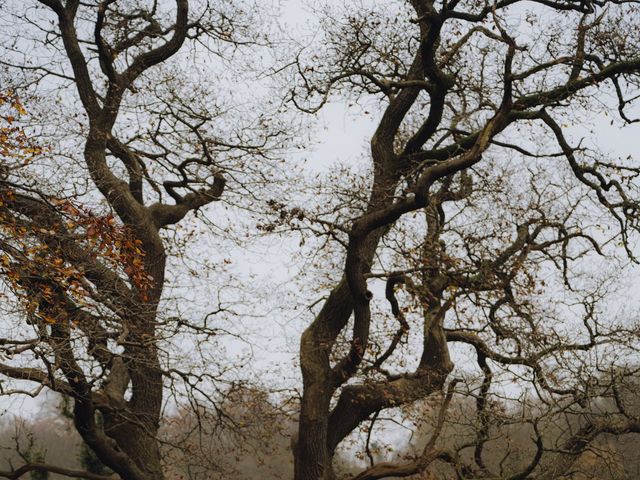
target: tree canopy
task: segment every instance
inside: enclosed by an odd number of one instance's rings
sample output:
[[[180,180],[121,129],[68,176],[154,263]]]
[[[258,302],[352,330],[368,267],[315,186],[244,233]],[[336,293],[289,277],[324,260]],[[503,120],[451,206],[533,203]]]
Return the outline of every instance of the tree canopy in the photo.
[[[3,283],[2,394],[11,397],[53,391],[70,401],[69,415],[86,451],[113,474],[67,469],[48,457],[7,466],[0,476],[16,479],[29,472],[48,472],[80,478],[165,479],[179,471],[191,478],[212,478],[238,470],[248,477],[265,475],[252,461],[288,451],[294,480],[373,479],[406,477],[478,479],[581,478],[588,453],[604,449],[602,464],[615,465],[612,437],[640,434],[636,391],[640,333],[633,278],[638,260],[640,165],[610,139],[615,128],[632,138],[640,88],[640,6],[634,0],[368,1],[308,5],[306,28],[291,28],[283,16],[295,6],[227,1],[35,0],[0,6],[4,34],[0,34],[0,272]],[[345,147],[326,134],[340,163],[311,165],[302,160],[324,134],[318,116],[336,104],[348,112],[344,124],[366,117],[375,129],[360,157],[341,157]],[[276,350],[292,350],[285,363],[270,363],[279,352],[267,353],[275,337]],[[220,451],[235,450],[231,463]],[[416,443],[401,432],[416,432]]]

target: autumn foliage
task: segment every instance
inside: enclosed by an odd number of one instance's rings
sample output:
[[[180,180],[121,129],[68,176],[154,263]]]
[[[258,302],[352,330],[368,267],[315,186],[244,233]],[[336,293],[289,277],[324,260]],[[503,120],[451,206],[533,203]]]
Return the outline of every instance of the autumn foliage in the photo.
[[[35,157],[46,154],[47,149],[34,141],[20,125],[20,118],[28,114],[19,98],[12,92],[0,93],[1,122],[0,133],[0,171],[3,175],[0,179],[0,264],[4,278],[8,279],[11,290],[23,303],[29,315],[34,315],[50,324],[67,318],[67,310],[58,306],[74,302],[83,307],[91,308],[93,289],[82,268],[65,259],[64,248],[65,240],[72,241],[115,271],[125,275],[136,290],[141,300],[146,302],[148,289],[152,286],[153,278],[144,272],[144,255],[140,240],[136,239],[131,229],[119,223],[113,215],[97,215],[89,208],[72,199],[60,199],[41,195],[41,205],[48,209],[47,218],[38,223],[22,214],[29,206],[29,200],[22,195],[23,187],[12,181],[12,176],[28,165]]]
[[[640,99],[640,0],[428,0],[343,2],[331,0],[279,16],[273,11],[300,3],[221,0],[23,0],[0,1],[0,79],[14,89],[0,91],[0,291],[3,322],[0,337],[0,398],[63,396],[81,445],[114,475],[72,471],[53,458],[22,456],[23,463],[0,466],[0,477],[11,479],[42,471],[74,478],[140,480],[229,478],[244,468],[249,478],[271,478],[277,473],[300,480],[378,480],[383,478],[570,479],[576,469],[595,469],[585,453],[610,444],[609,437],[640,435],[637,393],[640,312],[634,281],[640,261],[640,165],[610,135],[632,136]],[[344,469],[344,454],[355,460]]]

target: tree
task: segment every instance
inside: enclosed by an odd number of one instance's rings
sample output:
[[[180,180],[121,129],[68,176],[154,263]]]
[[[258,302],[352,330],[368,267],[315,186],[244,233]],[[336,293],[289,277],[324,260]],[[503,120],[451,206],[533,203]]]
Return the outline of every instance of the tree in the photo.
[[[485,464],[501,478],[509,478],[509,472],[523,470],[536,454],[537,446],[533,439],[540,441],[546,448],[540,460],[539,474],[545,472],[548,478],[595,479],[610,479],[635,478],[634,471],[637,467],[637,456],[624,451],[625,436],[603,435],[580,453],[574,456],[564,451],[563,447],[571,437],[595,419],[604,420],[606,415],[616,411],[613,399],[594,401],[589,411],[570,408],[562,411],[533,399],[518,403],[494,398],[487,438],[483,448],[482,456]],[[439,447],[455,452],[467,461],[473,461],[472,452],[468,445],[473,445],[477,434],[476,419],[476,398],[458,394],[449,406],[448,415],[438,439]],[[410,418],[421,425],[416,431],[409,445],[394,455],[394,461],[409,464],[409,460],[417,458],[428,444],[430,436],[438,421],[438,414],[428,402],[420,402],[412,407]],[[456,474],[449,465],[435,462],[409,478],[453,478]],[[561,459],[570,461],[572,466],[568,469],[559,464]],[[626,440],[635,441],[633,435]],[[624,395],[630,401],[628,393]]]
[[[573,142],[565,126],[617,108],[619,123],[632,123],[629,112],[636,98],[640,68],[638,25],[640,18],[636,2],[560,1],[437,2],[413,0],[380,6],[363,2],[326,14],[321,48],[296,60],[297,83],[290,98],[302,110],[313,113],[340,94],[378,113],[379,119],[370,146],[367,195],[348,188],[304,217],[328,239],[336,239],[344,262],[335,284],[300,339],[300,361],[304,386],[295,456],[296,480],[333,479],[332,457],[345,439],[383,411],[428,398],[442,398],[445,406],[454,392],[450,375],[465,352],[474,352],[478,379],[465,382],[476,400],[475,437],[465,448],[473,451],[471,458],[437,446],[438,428],[422,454],[412,462],[375,464],[355,477],[359,480],[415,475],[437,460],[450,464],[460,478],[494,478],[497,474],[484,460],[483,450],[489,438],[489,424],[500,415],[493,410],[492,391],[506,378],[528,391],[560,409],[590,407],[595,396],[610,395],[615,382],[597,380],[596,373],[624,363],[637,349],[637,329],[608,310],[604,299],[612,278],[591,270],[600,256],[615,259],[614,241],[635,261],[633,243],[637,237],[638,203],[637,165],[630,159],[611,159],[587,145]],[[638,432],[637,418],[621,409],[588,423],[564,444],[565,462],[556,469],[541,470],[540,459],[547,448],[536,436],[536,452],[522,469],[504,473],[510,478],[557,477],[568,470],[576,456],[604,432]],[[384,328],[384,313],[374,297],[380,279],[386,282],[384,293],[398,328]],[[421,356],[408,357],[419,344]],[[403,348],[408,331],[415,337]]]
[[[189,44],[194,52],[231,59],[227,53],[244,44],[261,45],[262,37],[251,38],[246,24],[251,16],[228,2],[122,2],[109,0],[87,3],[71,0],[44,0],[25,4],[15,1],[1,7],[9,23],[0,54],[10,83],[39,115],[32,125],[13,94],[2,97],[2,103],[10,102],[19,113],[3,116],[0,191],[2,271],[7,287],[5,313],[15,322],[9,338],[2,339],[2,353],[8,360],[0,365],[0,375],[38,387],[32,396],[45,387],[73,399],[74,427],[101,462],[125,479],[164,479],[158,435],[165,386],[173,386],[175,394],[191,395],[193,404],[214,398],[215,372],[200,373],[162,361],[161,354],[171,340],[187,333],[207,339],[218,333],[208,319],[161,317],[159,311],[167,280],[167,262],[180,246],[180,241],[166,242],[163,231],[178,237],[177,223],[227,194],[240,197],[270,171],[270,153],[281,146],[284,136],[276,118],[267,123],[262,114],[235,109],[240,120],[226,124],[224,94],[216,101],[185,68],[186,53],[178,55]],[[48,144],[46,154],[25,160],[28,138]],[[11,140],[5,138],[18,120],[28,125]],[[35,467],[29,463],[3,475],[11,479]],[[66,474],[54,465],[36,467]],[[5,394],[25,392],[20,386]],[[84,478],[104,478],[85,472]],[[249,165],[262,160],[260,167]]]
[[[81,443],[78,454],[78,456],[81,465],[84,470],[90,473],[99,475],[106,476],[112,473],[100,460],[92,449],[85,443]]]
[[[167,419],[163,433],[171,466],[170,475],[194,479],[212,479],[235,478],[245,479],[260,478],[286,479],[291,477],[292,461],[289,450],[289,437],[295,426],[291,413],[281,406],[275,405],[269,398],[269,392],[241,386],[232,389],[218,407],[223,409],[229,420],[224,424],[219,423],[216,412],[210,410],[185,408]],[[204,435],[205,441],[201,441],[197,438]],[[187,449],[182,447],[185,443],[191,446]],[[175,444],[179,448],[170,448]]]
[[[57,412],[41,411],[37,418],[23,418],[19,415],[4,416],[0,429],[0,445],[1,455],[0,468],[3,477],[14,478],[62,478],[47,468],[49,461],[55,461],[57,472],[70,474],[75,471],[82,472],[75,468],[74,456],[68,453],[74,451],[77,441],[77,435],[69,425],[67,420],[60,421]]]
[[[49,480],[49,472],[46,470],[35,469],[31,471],[30,476],[31,480]],[[37,451],[33,454],[28,456],[26,460],[30,463],[44,463],[45,459],[45,452]]]
[[[0,374],[14,381],[2,393],[36,395],[46,387],[72,399],[74,427],[101,462],[125,480],[160,479],[172,473],[163,463],[163,442],[171,442],[170,459],[198,455],[198,475],[209,475],[216,439],[247,443],[255,452],[281,453],[279,440],[261,448],[273,429],[259,422],[244,431],[236,420],[257,415],[278,421],[278,411],[261,391],[237,391],[225,374],[233,362],[211,346],[223,331],[216,322],[236,304],[256,301],[237,293],[208,305],[208,315],[192,312],[193,295],[170,284],[186,272],[209,279],[210,270],[181,265],[181,253],[200,226],[228,235],[237,229],[240,215],[224,221],[217,203],[260,212],[265,206],[275,218],[259,225],[259,233],[298,229],[303,235],[301,254],[323,242],[311,272],[333,280],[299,342],[302,379],[298,433],[293,440],[296,480],[334,480],[339,451],[364,438],[358,455],[370,464],[352,477],[359,480],[432,474],[434,466],[457,478],[558,478],[574,474],[585,451],[599,446],[605,436],[640,432],[638,415],[629,405],[639,328],[613,308],[618,271],[636,257],[639,169],[632,158],[610,158],[591,142],[578,142],[570,126],[617,110],[616,123],[631,124],[640,70],[640,13],[634,0],[548,0],[361,2],[317,11],[324,31],[317,49],[285,50],[286,62],[266,78],[287,76],[288,102],[305,112],[316,112],[334,98],[362,105],[362,114],[378,117],[366,172],[340,168],[310,187],[282,174],[275,156],[297,133],[274,114],[287,108],[279,102],[251,103],[269,89],[261,82],[244,85],[240,67],[260,70],[261,55],[273,55],[262,12],[229,2],[36,0],[10,3],[0,39],[0,60],[13,91],[4,95],[0,147],[0,261],[7,299],[2,305],[10,333],[0,341]],[[385,422],[406,424],[408,406],[426,401],[435,412],[424,446],[409,458],[385,456]],[[446,444],[448,411],[463,394],[472,400],[474,416],[466,416],[462,444]],[[188,429],[176,438],[161,435],[162,407],[167,395],[186,402],[176,406]],[[0,475],[10,479],[37,470],[99,480],[105,476],[30,461]],[[509,448],[506,425],[522,428],[532,440],[518,459]],[[314,194],[306,205],[275,192],[280,185]],[[231,260],[216,255],[219,244],[201,243],[197,255],[225,265]],[[547,437],[541,428],[561,419],[566,430]],[[229,470],[256,466],[240,457]],[[15,94],[35,113],[30,122]],[[498,450],[508,453],[498,461],[487,453]],[[203,69],[216,58],[222,66],[216,70]],[[204,433],[215,441],[194,446]],[[197,354],[206,368],[193,367]]]

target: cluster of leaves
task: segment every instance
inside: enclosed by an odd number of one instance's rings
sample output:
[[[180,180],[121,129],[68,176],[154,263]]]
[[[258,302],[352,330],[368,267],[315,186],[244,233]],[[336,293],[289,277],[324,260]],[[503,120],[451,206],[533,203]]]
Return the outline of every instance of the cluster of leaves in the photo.
[[[68,200],[55,200],[53,202],[68,220],[66,226],[71,230],[83,230],[86,241],[91,250],[95,251],[103,260],[116,270],[121,268],[128,277],[133,285],[138,290],[143,301],[147,300],[147,292],[153,285],[153,277],[146,273],[144,267],[144,258],[145,254],[142,248],[142,242],[136,238],[130,228],[117,222],[113,215],[96,215],[88,208]]]
[[[271,221],[257,224],[257,229],[264,232],[268,233],[285,227],[294,228],[296,227],[296,222],[302,222],[305,218],[305,211],[298,207],[291,208],[284,204],[275,200],[268,200],[267,205],[274,215],[274,219]]]
[[[0,171],[4,171],[7,167],[10,160],[16,161],[17,160],[27,163],[33,157],[42,153],[43,148],[31,139],[17,122],[18,117],[27,113],[18,96],[12,91],[0,91]]]
[[[10,175],[14,169],[24,167],[30,160],[44,152],[45,148],[35,143],[18,123],[21,116],[27,113],[19,99],[13,92],[0,93],[0,109],[4,110],[0,115],[0,203],[0,271],[8,281],[9,288],[24,304],[28,314],[36,316],[49,323],[68,319],[64,309],[59,307],[64,296],[82,306],[90,306],[91,284],[85,277],[82,265],[74,261],[70,252],[64,249],[70,244],[80,247],[84,253],[96,258],[113,270],[122,272],[136,289],[142,301],[147,301],[147,293],[153,283],[153,278],[144,271],[144,255],[140,240],[136,238],[130,228],[122,225],[111,215],[97,215],[90,209],[72,200],[51,198],[41,195],[39,207],[45,207],[46,217],[39,223],[23,213],[34,201],[23,194],[22,189],[11,181]]]
[[[30,314],[36,314],[48,322],[55,322],[56,318],[41,311],[37,312],[40,302],[45,301],[47,306],[55,305],[59,300],[59,293],[64,292],[80,305],[88,306],[91,295],[91,289],[82,267],[66,260],[68,253],[64,252],[60,239],[72,239],[97,258],[115,270],[122,270],[136,289],[142,301],[147,301],[147,293],[153,284],[153,278],[144,271],[144,254],[140,240],[136,239],[130,229],[119,224],[112,215],[96,215],[88,208],[67,200],[52,200],[48,203],[56,213],[67,220],[64,224],[59,223],[40,227],[29,223],[14,215],[11,211],[16,202],[16,193],[9,190],[0,193],[0,230],[2,234],[0,263],[14,293],[22,299]]]

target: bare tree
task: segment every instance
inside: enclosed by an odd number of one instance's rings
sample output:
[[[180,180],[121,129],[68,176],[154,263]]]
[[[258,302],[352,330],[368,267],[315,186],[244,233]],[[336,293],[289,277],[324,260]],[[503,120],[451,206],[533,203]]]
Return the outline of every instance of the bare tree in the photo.
[[[620,392],[635,373],[629,360],[637,353],[638,327],[610,307],[617,269],[636,257],[639,169],[632,159],[609,158],[590,142],[576,142],[566,126],[612,110],[620,124],[629,124],[638,89],[640,12],[635,1],[512,0],[471,2],[412,0],[381,5],[362,2],[318,11],[324,31],[318,51],[304,49],[287,63],[295,70],[288,99],[300,110],[314,113],[335,97],[364,104],[379,118],[365,174],[338,171],[321,185],[318,208],[295,206],[273,197],[267,204],[276,220],[260,225],[262,232],[294,227],[326,241],[321,262],[334,282],[300,341],[300,359],[303,381],[298,431],[293,443],[296,480],[333,479],[336,451],[360,430],[365,435],[364,456],[371,465],[353,477],[359,480],[422,474],[438,461],[460,478],[555,478],[570,474],[577,458],[606,434],[638,433],[638,419]],[[7,77],[35,113],[27,130],[19,126],[27,117],[13,91],[3,95],[0,184],[0,260],[8,300],[2,305],[13,327],[1,342],[0,374],[15,381],[2,393],[35,395],[46,387],[73,399],[75,429],[103,463],[126,480],[164,478],[160,429],[166,386],[176,396],[186,392],[197,428],[203,411],[234,424],[217,403],[220,380],[214,364],[205,371],[179,365],[221,332],[211,321],[230,309],[222,300],[202,319],[172,314],[190,309],[190,302],[166,298],[172,263],[191,235],[179,228],[212,203],[230,202],[251,211],[261,204],[256,188],[274,192],[279,179],[272,155],[293,132],[267,113],[280,110],[278,103],[260,110],[225,105],[225,96],[257,97],[261,86],[243,89],[232,67],[242,46],[249,46],[251,65],[269,45],[260,32],[263,18],[229,2],[193,2],[41,0],[33,3],[11,2],[0,44]],[[370,447],[379,425],[400,415],[397,409],[427,399],[438,412],[423,449],[407,461],[376,461]],[[489,462],[486,452],[500,442],[499,428],[510,421],[497,397],[529,395],[545,408],[523,410],[534,448],[526,462]],[[465,442],[452,446],[441,443],[449,408],[460,393],[473,398],[475,412]],[[1,475],[9,479],[40,470],[87,478],[105,477],[29,461]],[[561,416],[579,417],[549,446],[538,426]],[[214,57],[221,61],[234,88],[212,85],[211,74],[198,68]],[[233,396],[244,408],[258,397],[266,415],[275,413],[263,397]],[[177,356],[181,339],[197,350]],[[191,432],[177,446],[188,455]]]
[[[497,474],[484,462],[483,449],[488,438],[493,389],[506,377],[548,402],[588,406],[594,397],[612,388],[612,382],[594,380],[597,372],[625,362],[637,348],[637,330],[629,319],[618,319],[606,306],[607,282],[600,256],[618,265],[612,243],[619,243],[629,259],[635,260],[632,239],[637,237],[639,167],[630,159],[611,159],[586,144],[574,144],[565,127],[597,112],[617,111],[621,124],[634,122],[628,112],[636,97],[640,68],[638,26],[640,16],[636,2],[519,1],[473,2],[414,0],[381,6],[360,2],[338,11],[327,9],[321,47],[296,57],[297,82],[290,99],[301,109],[312,113],[340,94],[371,108],[377,101],[379,120],[371,142],[367,197],[352,189],[351,200],[305,214],[305,221],[326,238],[336,239],[344,262],[338,279],[300,340],[300,358],[304,387],[295,453],[296,480],[335,478],[332,460],[337,448],[354,432],[385,410],[441,395],[445,408],[453,392],[445,386],[463,352],[474,352],[478,380],[466,382],[477,403],[475,438],[467,447],[474,452],[470,458],[436,446],[439,426],[422,454],[413,462],[374,465],[354,478],[360,480],[417,474],[437,459],[452,465],[459,478],[493,478]],[[612,417],[592,422],[568,438],[562,449],[572,459],[603,432],[637,432],[637,419],[620,410]],[[535,472],[555,478],[569,466],[537,471],[541,455],[535,454],[523,469],[505,473],[511,478],[529,478]],[[385,314],[374,297],[378,279],[386,282],[385,295],[398,328],[384,328]],[[421,355],[409,357],[420,345]],[[407,332],[415,338],[405,344]]]
[[[1,343],[3,358],[0,374],[19,382],[2,393],[35,395],[45,387],[73,399],[73,417],[77,432],[103,463],[124,479],[164,479],[158,434],[165,385],[182,384],[174,388],[191,393],[193,402],[214,401],[215,373],[199,372],[160,360],[169,342],[187,333],[209,339],[218,333],[210,319],[161,315],[159,309],[167,278],[167,258],[186,240],[168,242],[163,232],[179,237],[175,226],[189,215],[220,199],[224,192],[235,198],[245,195],[270,172],[270,152],[282,145],[283,131],[276,120],[238,110],[243,121],[224,123],[225,93],[203,85],[188,68],[189,53],[228,60],[242,44],[264,45],[263,35],[249,36],[250,15],[228,2],[173,2],[44,0],[3,5],[3,22],[9,37],[3,37],[1,61],[13,90],[2,99],[5,107],[19,110],[2,117],[8,128],[26,121],[31,130],[16,132],[31,139],[47,152],[35,159],[33,148],[20,138],[3,149],[0,200],[2,271],[7,286],[5,312],[15,323]],[[54,465],[26,464],[1,475],[12,479],[34,469],[87,478],[104,478],[91,473],[66,472]],[[27,117],[18,101],[7,101],[18,92],[37,116]]]

